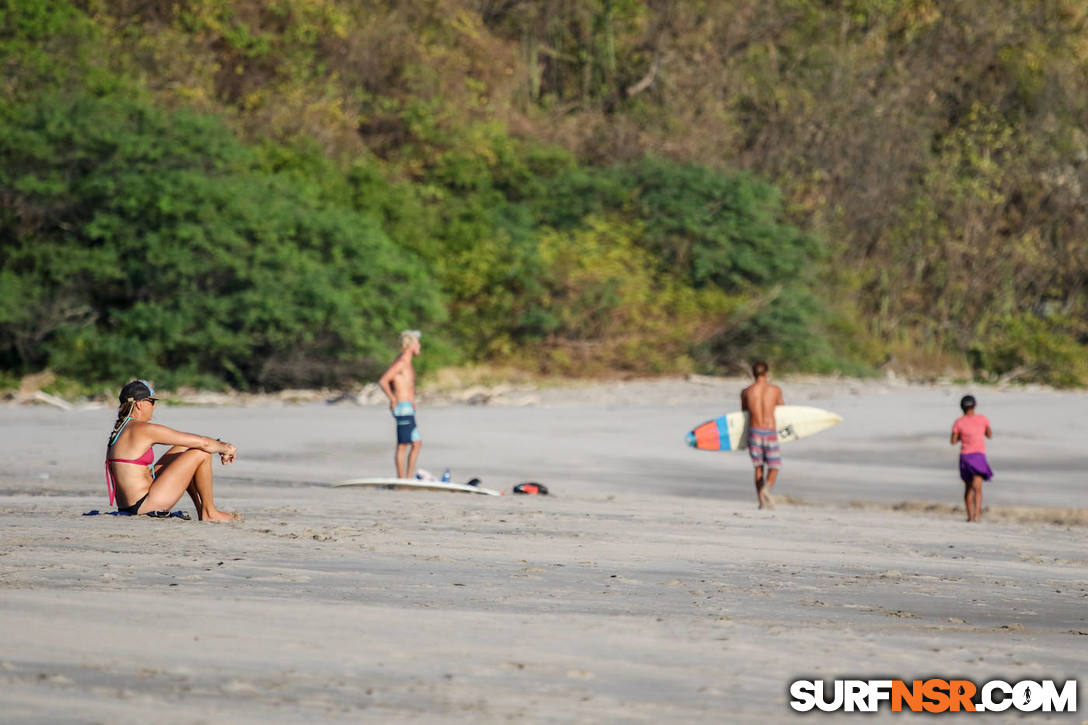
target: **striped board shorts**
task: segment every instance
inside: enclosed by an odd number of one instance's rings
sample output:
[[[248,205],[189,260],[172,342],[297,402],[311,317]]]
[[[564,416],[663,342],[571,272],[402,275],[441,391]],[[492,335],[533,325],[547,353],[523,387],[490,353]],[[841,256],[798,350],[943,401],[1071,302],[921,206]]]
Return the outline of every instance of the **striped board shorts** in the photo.
[[[776,430],[769,429],[749,428],[748,447],[750,457],[754,467],[766,466],[775,469],[780,469],[782,465],[779,442]]]

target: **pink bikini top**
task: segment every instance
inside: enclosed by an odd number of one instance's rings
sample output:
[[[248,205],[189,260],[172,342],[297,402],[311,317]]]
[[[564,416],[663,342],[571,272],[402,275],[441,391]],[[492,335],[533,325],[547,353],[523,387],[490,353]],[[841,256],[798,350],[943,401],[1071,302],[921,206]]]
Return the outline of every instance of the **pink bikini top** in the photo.
[[[153,464],[154,458],[153,450],[150,446],[141,457],[136,459],[107,458],[107,462],[113,463],[117,462],[135,464],[146,466]]]
[[[113,506],[115,499],[115,485],[110,470],[110,463],[121,463],[134,464],[144,466],[150,466],[154,461],[154,455],[153,450],[150,446],[138,459],[131,459],[109,458],[107,453],[105,467],[107,487],[110,505]],[[128,418],[118,431],[111,441],[110,446],[114,442],[131,418]]]

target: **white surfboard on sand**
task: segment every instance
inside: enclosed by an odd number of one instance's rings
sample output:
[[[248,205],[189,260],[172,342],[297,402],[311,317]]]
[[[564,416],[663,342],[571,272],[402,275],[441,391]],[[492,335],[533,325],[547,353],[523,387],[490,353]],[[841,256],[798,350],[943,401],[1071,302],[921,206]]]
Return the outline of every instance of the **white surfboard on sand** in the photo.
[[[450,482],[407,479],[392,477],[371,477],[365,478],[351,479],[330,484],[334,487],[348,487],[352,486],[380,488],[427,490],[461,492],[497,496],[503,495],[502,492],[482,487]]]
[[[703,423],[688,433],[686,438],[688,445],[703,450],[739,450],[747,447],[748,413],[737,411]],[[822,409],[805,406],[784,405],[775,407],[775,417],[779,442],[784,443],[807,437],[825,430],[841,422],[842,418],[836,414]]]

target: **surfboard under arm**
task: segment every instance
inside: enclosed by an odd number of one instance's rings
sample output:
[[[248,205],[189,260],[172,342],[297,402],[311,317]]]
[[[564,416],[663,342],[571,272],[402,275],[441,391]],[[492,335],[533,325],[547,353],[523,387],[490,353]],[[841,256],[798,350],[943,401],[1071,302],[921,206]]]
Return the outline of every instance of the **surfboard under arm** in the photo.
[[[702,450],[723,451],[739,450],[747,447],[748,413],[737,411],[708,421],[698,426],[687,434],[686,441],[689,446]],[[788,442],[816,434],[841,422],[841,417],[834,413],[814,407],[785,405],[775,408],[775,416],[779,441],[783,443]]]

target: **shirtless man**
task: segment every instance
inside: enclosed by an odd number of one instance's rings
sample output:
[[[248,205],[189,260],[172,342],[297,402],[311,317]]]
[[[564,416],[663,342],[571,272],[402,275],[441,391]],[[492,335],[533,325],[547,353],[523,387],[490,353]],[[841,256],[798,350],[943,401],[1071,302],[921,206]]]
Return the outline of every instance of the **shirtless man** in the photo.
[[[781,467],[781,459],[774,411],[776,406],[784,404],[781,388],[768,382],[768,364],[759,360],[751,366],[755,382],[741,392],[742,410],[750,413],[748,443],[749,453],[754,467],[755,485],[760,508],[774,508],[774,503],[770,493]],[[767,470],[765,478],[764,466]]]
[[[420,339],[421,333],[416,330],[406,330],[400,334],[401,353],[379,380],[380,385],[390,401],[390,409],[397,421],[397,443],[394,459],[398,478],[412,478],[422,443],[421,438],[415,419],[415,374],[412,362],[413,357],[419,354],[421,349]]]

